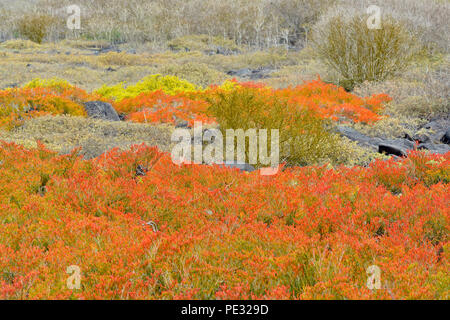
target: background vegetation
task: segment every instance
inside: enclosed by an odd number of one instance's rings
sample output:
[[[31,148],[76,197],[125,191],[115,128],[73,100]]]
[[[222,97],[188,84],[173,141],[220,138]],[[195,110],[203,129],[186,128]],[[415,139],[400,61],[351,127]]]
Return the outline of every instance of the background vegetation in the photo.
[[[72,0],[0,0],[0,299],[449,299],[449,155],[431,155],[415,151],[401,159],[388,158],[334,133],[336,124],[350,126],[372,137],[402,138],[434,118],[445,119],[450,113],[449,0],[101,0],[78,0],[82,11],[81,30],[67,30],[65,8]],[[276,127],[291,148],[281,150],[287,166],[273,177],[214,166],[175,165],[165,151],[171,151],[170,136],[175,126],[190,127],[196,119],[221,128]],[[109,101],[126,121],[109,122],[87,118],[82,103],[91,100]],[[374,3],[382,9],[383,29],[373,32],[365,29],[366,8]],[[65,267],[75,264],[82,268],[82,289],[67,290]],[[375,264],[382,269],[382,289],[368,290],[366,268]]]

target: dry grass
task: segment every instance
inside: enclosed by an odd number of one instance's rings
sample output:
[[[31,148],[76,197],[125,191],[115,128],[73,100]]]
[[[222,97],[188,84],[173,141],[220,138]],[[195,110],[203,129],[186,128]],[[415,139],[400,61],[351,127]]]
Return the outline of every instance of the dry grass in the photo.
[[[165,75],[173,75],[186,80],[190,82],[203,87],[207,87],[211,84],[220,84],[231,77],[220,71],[214,69],[207,65],[203,63],[188,62],[184,64],[170,64],[164,65],[158,68],[160,74]]]
[[[81,117],[57,116],[45,116],[26,121],[24,125],[11,131],[0,131],[0,140],[18,143],[27,147],[35,147],[38,140],[43,143],[50,149],[64,154],[69,153],[72,149],[82,147],[81,154],[86,158],[91,158],[96,157],[108,150],[117,147],[123,150],[128,149],[131,145],[145,143],[150,146],[156,146],[163,151],[171,151],[170,139],[172,128],[165,125],[159,125],[139,124],[127,122],[110,122],[106,121],[89,119]]]
[[[430,119],[435,117],[446,116],[450,113],[450,67],[449,56],[446,56],[442,61],[435,66],[425,65],[417,66],[409,69],[399,78],[376,83],[368,82],[363,84],[354,91],[360,95],[368,95],[379,92],[385,92],[391,96],[394,100],[387,106],[386,113],[391,116],[400,117]]]
[[[27,40],[11,40],[0,44],[0,88],[15,85],[20,86],[35,78],[48,78],[57,77],[65,79],[73,84],[90,91],[94,90],[105,84],[110,85],[125,81],[131,84],[150,74],[175,75],[201,86],[222,82],[230,77],[225,73],[231,70],[246,68],[253,68],[268,67],[276,69],[301,63],[305,56],[298,52],[291,52],[284,49],[273,49],[262,51],[251,51],[241,48],[241,53],[230,55],[209,55],[200,51],[182,52],[153,52],[145,45],[137,45],[133,52],[129,43],[117,47],[122,52],[110,52],[95,54],[100,49],[108,47],[101,41],[63,41],[56,43],[44,43],[40,45]]]

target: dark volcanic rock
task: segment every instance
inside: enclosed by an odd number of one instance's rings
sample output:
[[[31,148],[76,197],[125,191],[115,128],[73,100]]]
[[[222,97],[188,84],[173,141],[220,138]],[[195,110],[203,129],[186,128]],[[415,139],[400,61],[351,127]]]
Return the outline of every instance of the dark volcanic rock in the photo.
[[[85,103],[84,102],[84,107],[89,117],[93,118],[106,120],[113,121],[120,121],[120,119],[117,113],[111,104],[105,102],[99,101],[90,101]]]
[[[337,129],[338,133],[339,133],[343,136],[344,136],[353,141],[355,141],[362,146],[370,148],[374,150],[378,150],[378,145],[383,141],[379,138],[373,138],[365,135],[352,128],[343,126],[338,126]]]
[[[442,119],[433,120],[422,127],[421,129],[425,129],[429,131],[430,132],[425,135],[429,138],[427,141],[424,141],[418,140],[422,142],[427,142],[440,143],[440,142],[449,144],[448,143],[443,141],[447,141],[446,135],[450,133],[450,119],[446,119],[442,118]],[[417,136],[420,137],[420,135]]]
[[[237,51],[236,50],[232,50],[224,47],[219,46],[216,50],[216,54],[227,55],[231,55],[237,53]]]
[[[414,143],[406,139],[388,139],[390,140],[385,140],[378,144],[378,152],[388,154],[388,155],[405,156],[407,155],[407,151],[415,149],[414,148]]]
[[[235,70],[231,70],[226,73],[231,76],[235,76],[243,78],[248,78],[252,80],[256,80],[260,79],[267,78],[272,70],[272,69],[265,67],[261,67],[263,68],[253,69],[246,68]]]
[[[123,51],[117,48],[118,47],[111,46],[107,46],[99,49],[93,49],[95,50],[94,55],[99,55],[111,52],[114,52],[119,53]]]
[[[448,144],[446,145],[450,144],[450,130],[449,128],[441,138],[440,141],[443,143]]]
[[[440,154],[444,154],[450,151],[450,146],[446,144],[442,144],[426,143],[421,143],[423,144],[419,144],[418,149],[424,150],[428,150],[431,152]]]
[[[338,126],[337,131],[342,135],[350,139],[350,140],[358,142],[359,145],[370,148],[375,151],[389,155],[402,156],[406,156],[409,150],[414,150],[415,140],[409,137],[409,139],[384,139],[376,137],[370,137],[363,134],[350,127]],[[434,153],[438,153],[442,154],[450,151],[450,146],[443,144],[437,144],[429,142],[419,144],[418,148],[428,150]]]
[[[252,70],[248,68],[242,68],[244,69],[232,70],[228,71],[227,74],[233,76],[244,77],[248,77],[252,74]]]
[[[431,141],[431,138],[429,134],[425,134],[421,133],[422,134],[416,134],[410,139],[408,140],[416,142],[414,141],[416,141],[420,143],[426,143]]]
[[[16,88],[20,85],[17,83],[9,83],[11,84],[7,84],[5,87],[1,88],[0,89],[2,90],[8,88]]]
[[[147,173],[148,172],[148,168],[145,167],[141,165],[137,165],[137,166],[135,170],[135,176],[145,176]]]
[[[219,46],[218,47],[206,50],[203,52],[207,55],[232,55],[240,53],[241,52],[237,49],[230,49],[225,47]]]

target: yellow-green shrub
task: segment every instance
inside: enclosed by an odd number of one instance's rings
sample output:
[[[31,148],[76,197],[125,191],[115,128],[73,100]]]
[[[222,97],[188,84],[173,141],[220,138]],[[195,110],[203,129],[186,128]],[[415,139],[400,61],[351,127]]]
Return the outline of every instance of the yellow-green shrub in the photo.
[[[78,104],[88,101],[101,100],[107,100],[96,94],[90,94],[82,89],[72,85],[68,81],[54,77],[56,78],[46,79],[36,78],[32,80],[24,86],[24,89],[46,89],[47,92],[54,94],[62,98],[68,99]]]
[[[1,44],[1,48],[2,47],[9,49],[19,50],[24,49],[35,49],[40,47],[38,44],[32,41],[28,40],[16,39],[12,39],[14,40],[9,40]]]
[[[280,160],[290,165],[304,165],[321,164],[328,162],[335,164],[340,163],[338,146],[340,142],[339,137],[329,132],[327,128],[329,122],[319,117],[312,111],[302,107],[288,103],[286,99],[275,95],[270,88],[251,88],[243,86],[238,86],[231,90],[218,90],[208,99],[210,104],[209,113],[216,118],[224,137],[227,129],[267,129],[269,134],[271,129],[279,129],[280,142]],[[246,162],[248,158],[248,141],[246,141]],[[271,146],[271,137],[268,133],[268,145]],[[262,165],[258,163],[257,167]]]
[[[18,20],[17,25],[18,31],[20,35],[34,42],[41,44],[54,20],[53,18],[47,15],[41,15],[43,14],[36,15],[32,14],[24,16]]]
[[[108,86],[104,85],[95,92],[107,98],[119,101],[128,98],[133,98],[142,93],[150,92],[158,90],[161,90],[167,94],[172,95],[185,92],[191,92],[198,91],[200,88],[193,84],[185,80],[180,79],[175,76],[163,76],[159,74],[151,75],[144,78],[136,84],[131,86],[125,87],[125,81],[113,86]]]
[[[72,86],[69,82],[65,80],[60,78],[54,77],[55,78],[46,79],[36,78],[25,84],[24,88],[36,88],[40,87],[47,88],[51,88],[60,91],[62,91],[68,88],[72,88],[75,86]]]

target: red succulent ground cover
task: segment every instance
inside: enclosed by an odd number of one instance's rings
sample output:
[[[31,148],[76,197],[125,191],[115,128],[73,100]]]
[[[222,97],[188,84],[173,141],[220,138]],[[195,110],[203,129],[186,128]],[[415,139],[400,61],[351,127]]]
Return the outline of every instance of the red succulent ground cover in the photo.
[[[261,83],[231,81],[232,86],[255,91],[259,96],[287,100],[292,108],[307,108],[314,111],[318,116],[338,121],[349,121],[369,123],[379,120],[383,104],[391,100],[388,96],[383,94],[362,98],[347,92],[343,89],[332,84],[327,84],[318,79],[299,86],[276,90],[268,87]],[[0,90],[0,126],[10,128],[21,125],[25,119],[48,114],[67,114],[77,116],[85,115],[82,103],[88,101],[99,100],[108,101],[108,99],[96,93],[89,93],[66,82],[57,82],[33,81],[32,85],[22,88]],[[215,123],[215,118],[208,113],[209,101],[219,93],[227,93],[228,89],[218,86],[211,86],[205,90],[194,92],[184,92],[174,95],[169,95],[160,90],[149,92],[144,92],[133,98],[129,98],[118,101],[110,101],[118,112],[124,114],[126,119],[134,122],[155,123],[170,123],[175,124],[180,120],[185,120],[191,127],[196,120],[205,123]]]
[[[86,115],[83,107],[74,101],[76,97],[63,93],[55,92],[46,88],[14,88],[12,89],[0,90],[0,127],[5,127],[10,128],[16,126],[21,125],[25,119],[36,117],[48,114],[71,114],[77,116],[81,116]]]
[[[379,114],[382,109],[383,104],[392,100],[388,95],[384,94],[374,95],[370,97],[362,98],[346,91],[341,87],[336,86],[332,84],[326,84],[319,79],[314,81],[306,82],[302,85],[292,88],[279,89],[275,92],[280,96],[288,97],[290,103],[301,106],[305,106],[312,110],[316,111],[322,118],[329,118],[335,121],[344,119],[359,122],[371,123],[381,119]]]
[[[147,123],[170,123],[175,124],[178,119],[187,121],[190,126],[193,126],[195,121],[200,121],[203,123],[211,123],[215,120],[207,116],[208,105],[206,101],[200,100],[194,100],[187,97],[183,94],[174,95],[169,95],[160,90],[148,93],[142,93],[134,98],[128,98],[112,104],[119,113],[127,114],[126,119],[134,122]]]
[[[231,169],[210,166],[173,164],[169,155],[147,146],[136,146],[126,152],[112,151],[96,159],[85,161],[75,154],[60,156],[40,146],[30,151],[14,144],[1,143],[0,153],[0,298],[5,299],[240,299],[449,299],[449,256],[450,154],[439,156],[413,152],[406,159],[374,162],[369,168],[360,167],[328,169],[324,167],[288,168],[273,176],[261,176],[257,171],[247,174]],[[377,265],[381,271],[381,290],[367,289],[367,267]],[[78,265],[82,273],[80,289],[68,289],[66,267]],[[136,174],[138,165],[145,174]]]

